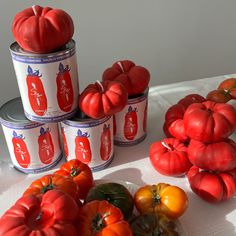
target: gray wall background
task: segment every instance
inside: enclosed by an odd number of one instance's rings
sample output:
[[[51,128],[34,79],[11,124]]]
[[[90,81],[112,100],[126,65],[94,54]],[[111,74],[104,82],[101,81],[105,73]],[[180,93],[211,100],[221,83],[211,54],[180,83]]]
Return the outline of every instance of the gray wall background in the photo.
[[[116,60],[129,59],[149,69],[151,73],[151,86],[220,75],[234,73],[236,72],[236,0],[230,0],[105,0],[35,1],[19,0],[1,0],[0,5],[0,99],[0,105],[9,100],[19,95],[14,70],[9,51],[9,45],[14,41],[11,31],[12,22],[15,14],[23,9],[35,4],[63,9],[69,13],[73,19],[75,26],[74,38],[77,43],[78,64],[81,90],[88,84],[100,79],[102,72]]]

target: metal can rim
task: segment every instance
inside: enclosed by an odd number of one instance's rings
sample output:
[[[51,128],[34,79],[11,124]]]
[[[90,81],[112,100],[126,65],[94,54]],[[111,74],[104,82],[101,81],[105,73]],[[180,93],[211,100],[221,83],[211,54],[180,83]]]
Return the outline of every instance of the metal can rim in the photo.
[[[11,44],[9,48],[9,49],[11,52],[11,53],[19,56],[26,57],[31,58],[29,57],[36,58],[45,58],[58,56],[62,55],[60,54],[64,55],[71,52],[71,51],[75,49],[75,44],[76,46],[75,40],[72,39],[67,43],[60,49],[56,51],[50,53],[40,54],[28,52],[23,50],[20,46],[16,41]],[[18,50],[20,51],[16,51],[16,48],[20,49]],[[70,45],[71,43],[71,47]]]
[[[105,117],[98,119],[89,118],[83,119],[82,118],[80,119],[74,120],[70,119],[62,121],[61,123],[63,123],[70,126],[75,127],[91,127],[99,125],[109,120],[112,116],[105,116]]]
[[[147,87],[144,92],[140,95],[136,97],[132,98],[128,98],[128,100],[127,104],[131,104],[142,101],[142,100],[146,99],[147,95],[148,97],[149,87]]]
[[[21,102],[21,98],[20,97],[16,97],[16,98],[10,100],[3,104],[0,108],[0,123],[5,126],[8,127],[28,128],[32,128],[37,127],[42,125],[42,124],[28,120],[22,112],[22,117],[25,117],[25,122],[24,120],[20,121],[22,120],[15,120],[7,119],[5,118],[10,116],[7,116],[6,111],[8,109],[9,105],[15,102]]]

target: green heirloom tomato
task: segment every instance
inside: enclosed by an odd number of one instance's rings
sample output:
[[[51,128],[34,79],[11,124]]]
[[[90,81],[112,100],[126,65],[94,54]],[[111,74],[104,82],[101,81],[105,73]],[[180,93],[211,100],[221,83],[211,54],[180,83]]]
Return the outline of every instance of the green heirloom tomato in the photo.
[[[95,186],[90,189],[85,200],[85,203],[95,200],[106,200],[110,203],[119,208],[122,212],[125,218],[126,219],[130,218],[132,214],[134,206],[134,202],[133,198],[131,194],[127,188],[121,184],[115,183],[102,183],[104,184],[99,184]]]

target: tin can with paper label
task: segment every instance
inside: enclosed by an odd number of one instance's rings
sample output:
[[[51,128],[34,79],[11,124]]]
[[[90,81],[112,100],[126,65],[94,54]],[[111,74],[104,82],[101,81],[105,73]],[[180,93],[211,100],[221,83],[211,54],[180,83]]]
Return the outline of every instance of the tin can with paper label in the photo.
[[[24,109],[25,114],[28,119],[41,123],[57,122],[73,116],[77,112],[79,91],[79,84],[76,58],[75,41],[71,40],[62,48],[56,52],[45,54],[34,54],[23,51],[16,42],[10,46],[11,54],[19,88]]]
[[[22,103],[20,98],[16,98],[4,104],[0,109],[0,119],[13,166],[20,171],[26,173],[35,173],[42,172],[48,170],[54,166],[60,161],[62,152],[60,147],[58,127],[58,123],[48,123],[44,124],[33,122],[27,119],[24,114]]]
[[[64,146],[64,151],[67,161],[75,158],[86,164],[90,167],[92,171],[97,171],[101,170],[105,168],[109,165],[113,158],[114,149],[113,148],[113,126],[112,117],[108,116],[97,120],[84,116],[81,112],[78,112],[74,118],[67,120],[61,122],[61,134]]]
[[[121,111],[117,113],[113,116],[114,136],[114,144],[120,146],[130,146],[135,145],[143,141],[147,134],[147,119],[148,97],[148,88],[144,93],[137,97],[129,98],[126,107]]]

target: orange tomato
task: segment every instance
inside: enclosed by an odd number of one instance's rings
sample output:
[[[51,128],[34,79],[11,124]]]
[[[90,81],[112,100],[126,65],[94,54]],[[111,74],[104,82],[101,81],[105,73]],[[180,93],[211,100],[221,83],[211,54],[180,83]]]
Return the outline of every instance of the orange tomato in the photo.
[[[142,187],[137,190],[134,196],[134,200],[136,208],[140,213],[162,213],[171,219],[175,219],[179,217],[184,213],[187,208],[188,204],[188,198],[184,190],[178,187],[163,183],[160,183],[156,185],[147,185]]]
[[[60,169],[53,173],[63,176],[70,177],[71,177],[76,184],[78,185],[80,194],[79,195],[80,199],[85,199],[90,188],[94,185],[93,176],[91,168],[87,165],[76,159],[73,159],[63,164],[60,168]]]
[[[78,196],[79,198],[79,187],[74,183],[72,178],[62,176],[55,174],[47,174],[32,182],[28,188],[27,188],[23,194],[23,196],[34,195],[38,196],[42,196],[44,194],[48,191],[55,189],[60,190],[68,194],[79,204],[80,202]]]
[[[133,236],[129,223],[125,221],[121,210],[108,202],[104,200],[100,201],[98,200],[94,200],[82,206],[79,212],[77,222],[78,235],[85,236]]]

